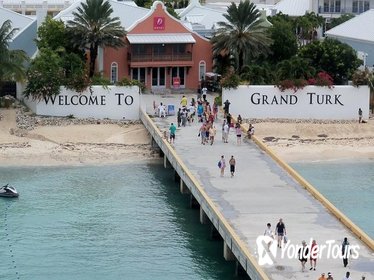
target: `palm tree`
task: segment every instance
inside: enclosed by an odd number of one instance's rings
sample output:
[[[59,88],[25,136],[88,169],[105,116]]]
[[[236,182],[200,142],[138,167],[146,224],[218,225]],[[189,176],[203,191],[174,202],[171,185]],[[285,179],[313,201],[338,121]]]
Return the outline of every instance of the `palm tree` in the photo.
[[[18,29],[12,28],[12,24],[10,20],[6,20],[0,27],[0,90],[4,81],[21,81],[25,79],[26,75],[25,62],[29,61],[28,60],[28,56],[24,51],[20,50],[9,50],[9,43]]]
[[[90,64],[89,76],[92,77],[95,71],[95,67],[99,46],[117,48],[125,45],[123,38],[126,33],[120,22],[118,17],[110,17],[113,11],[109,2],[105,0],[87,0],[86,3],[81,3],[81,6],[77,9],[78,11],[73,13],[74,19],[69,21],[68,22],[68,31],[71,35],[73,43],[80,48],[89,50]]]
[[[300,41],[300,45],[304,45],[316,39],[316,30],[324,24],[324,18],[318,15],[317,15],[313,12],[309,13],[307,13],[303,16],[297,18],[295,22],[296,26],[296,31]]]
[[[253,57],[257,57],[259,54],[266,53],[271,42],[266,30],[268,28],[263,25],[264,20],[260,18],[261,14],[256,8],[256,6],[248,0],[240,2],[238,6],[232,2],[228,8],[227,13],[223,15],[227,20],[227,22],[218,22],[218,29],[211,40],[213,47],[213,55],[218,56],[219,54],[228,56],[232,55],[236,58],[239,72],[241,70],[244,62]]]

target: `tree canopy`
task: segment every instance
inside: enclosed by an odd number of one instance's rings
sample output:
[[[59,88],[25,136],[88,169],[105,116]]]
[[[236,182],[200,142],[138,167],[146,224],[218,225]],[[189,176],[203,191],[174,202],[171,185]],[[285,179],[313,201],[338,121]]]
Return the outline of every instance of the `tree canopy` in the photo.
[[[278,62],[282,60],[291,58],[292,56],[296,55],[298,48],[297,42],[297,38],[294,31],[292,23],[279,17],[279,19],[273,21],[273,27],[269,28],[270,36],[272,40],[270,47],[271,52],[269,58],[274,62]]]
[[[26,69],[25,65],[29,58],[25,52],[21,50],[9,50],[9,43],[12,39],[14,35],[17,30],[16,28],[12,28],[12,24],[10,20],[6,20],[0,27],[0,89],[3,82],[8,81],[21,81],[25,79],[26,75],[25,76]]]
[[[356,53],[354,49],[348,45],[340,42],[336,40],[328,38],[322,41],[316,41],[301,48],[298,54],[301,58],[305,58],[310,60],[311,65],[318,71],[326,71],[329,75],[333,77],[334,82],[338,84],[344,84],[351,76],[361,63],[361,62],[357,57]]]
[[[126,33],[120,22],[119,17],[111,17],[113,10],[109,2],[104,0],[87,0],[86,3],[82,2],[80,7],[77,8],[77,12],[73,12],[74,19],[69,21],[68,22],[68,31],[72,34],[72,43],[80,48],[89,50],[90,63],[89,72],[89,76],[92,77],[95,72],[95,66],[99,47],[112,47],[114,48],[123,47],[125,44],[123,39]]]
[[[271,41],[268,33],[266,32],[267,28],[263,24],[263,19],[261,19],[260,14],[255,5],[248,0],[242,1],[237,5],[233,3],[227,8],[227,13],[223,15],[227,20],[227,22],[218,22],[218,29],[211,40],[213,47],[213,56],[231,56],[235,58],[237,62],[237,68],[240,72],[245,62],[251,58],[257,57],[261,54],[268,52]]]

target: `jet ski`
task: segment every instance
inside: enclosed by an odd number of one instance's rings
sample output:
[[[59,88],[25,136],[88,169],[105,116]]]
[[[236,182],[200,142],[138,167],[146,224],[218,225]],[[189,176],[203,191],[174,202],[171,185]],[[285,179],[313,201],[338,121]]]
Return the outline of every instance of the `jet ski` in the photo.
[[[10,186],[8,184],[2,187],[0,187],[0,197],[18,197],[19,195],[17,191],[14,187]]]

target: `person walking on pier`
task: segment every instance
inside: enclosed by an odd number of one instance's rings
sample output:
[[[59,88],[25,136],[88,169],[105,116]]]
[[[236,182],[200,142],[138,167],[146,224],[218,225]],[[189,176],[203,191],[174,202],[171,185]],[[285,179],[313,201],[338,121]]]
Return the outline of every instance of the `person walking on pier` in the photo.
[[[177,114],[177,126],[180,127],[181,123],[181,117],[182,111],[181,113],[181,108],[179,108]]]
[[[348,259],[350,255],[351,251],[350,248],[349,250],[350,245],[348,241],[347,237],[345,237],[343,242],[342,245],[342,255],[343,263],[344,267],[347,267],[348,263]]]
[[[180,104],[182,107],[182,109],[187,107],[188,101],[186,96],[184,94],[181,100]]]
[[[311,245],[310,252],[310,270],[316,270],[316,266],[318,251],[318,247],[316,241],[317,240],[313,240]]]
[[[265,230],[264,235],[265,236],[271,237],[271,239],[275,239],[274,238],[273,232],[271,228],[271,224],[269,223],[267,223],[267,226]],[[271,241],[267,243],[268,249],[270,249],[270,247],[273,241]]]
[[[169,128],[170,136],[170,143],[173,144],[174,144],[175,140],[176,127],[172,122]]]
[[[205,140],[206,134],[206,125],[203,123],[200,128],[199,131],[199,132],[198,136],[201,137],[201,144],[205,145],[206,139]]]
[[[301,264],[301,269],[303,273],[305,270],[305,265],[307,261],[309,253],[309,250],[305,241],[303,239],[302,243],[302,247],[299,249],[298,254],[298,258]]]
[[[350,272],[348,271],[347,270],[346,275],[343,279],[344,280],[351,280],[350,276]]]
[[[229,126],[227,122],[224,122],[222,132],[222,138],[224,142],[224,143],[228,143],[229,130]]]
[[[279,221],[276,226],[276,234],[278,237],[278,247],[281,248],[282,246],[282,241],[283,239],[286,234],[286,228],[284,223],[283,222],[282,218],[280,218]]]
[[[212,124],[209,129],[210,145],[213,145],[216,133],[216,129],[214,125]]]
[[[224,155],[222,155],[220,161],[218,162],[218,166],[220,169],[220,176],[223,177],[224,175],[224,173],[226,166]]]
[[[241,145],[241,141],[242,133],[241,128],[239,123],[236,123],[235,132],[236,130],[237,141],[237,145]]]
[[[235,169],[236,161],[233,155],[232,155],[229,161],[230,168],[231,178],[234,177]]]

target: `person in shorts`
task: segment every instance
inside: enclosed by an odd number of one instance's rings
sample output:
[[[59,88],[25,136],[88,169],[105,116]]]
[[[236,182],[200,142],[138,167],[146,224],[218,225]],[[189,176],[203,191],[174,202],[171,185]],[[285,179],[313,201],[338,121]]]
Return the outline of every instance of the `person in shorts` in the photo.
[[[310,270],[316,270],[316,266],[318,253],[318,247],[316,241],[317,240],[313,240],[311,245],[310,252]]]
[[[175,141],[175,137],[176,129],[177,129],[175,125],[172,122],[169,128],[170,136],[169,135],[170,140],[169,140],[172,145]]]
[[[239,123],[236,123],[235,132],[236,130],[237,141],[237,145],[241,145],[241,141],[242,133],[241,128]]]
[[[302,243],[302,247],[299,249],[298,254],[298,258],[301,264],[301,269],[303,273],[305,270],[305,265],[308,259],[309,251],[309,250],[305,241],[303,239]]]
[[[229,161],[230,168],[231,178],[234,177],[235,169],[236,161],[234,157],[235,156],[231,156],[230,160]]]
[[[286,228],[284,223],[283,222],[282,218],[280,218],[278,223],[277,223],[275,232],[278,237],[278,247],[281,248],[283,239],[286,234]]]

